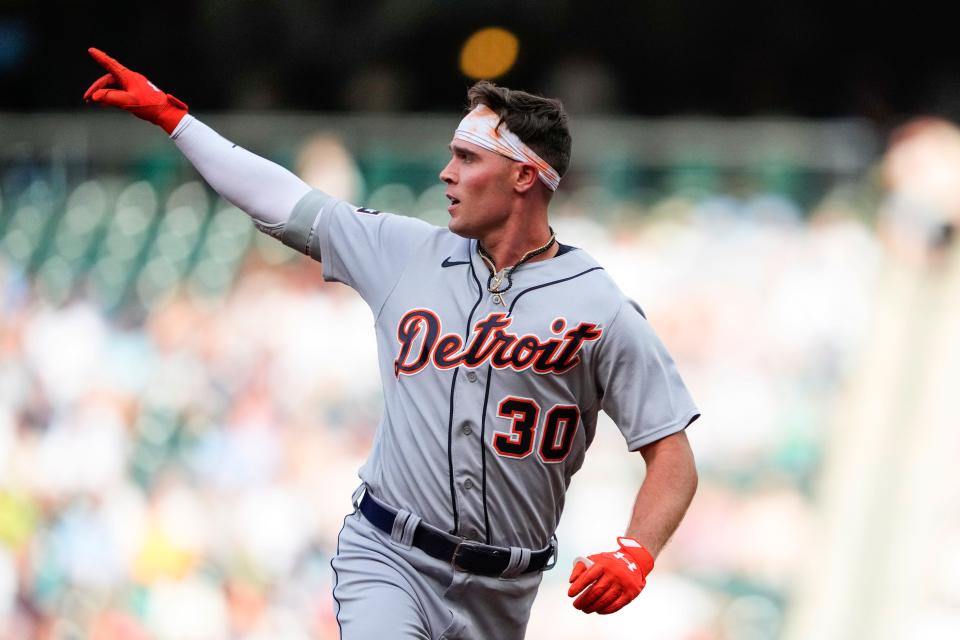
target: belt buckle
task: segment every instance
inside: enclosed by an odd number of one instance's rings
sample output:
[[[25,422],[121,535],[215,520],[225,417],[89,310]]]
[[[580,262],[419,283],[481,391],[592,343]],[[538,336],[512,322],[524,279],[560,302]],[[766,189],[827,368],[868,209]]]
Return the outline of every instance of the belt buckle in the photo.
[[[469,548],[478,549],[483,545],[480,543],[460,537],[454,549],[451,559],[451,565],[454,570],[458,570],[470,573],[474,573],[469,568],[461,566],[458,561],[459,561],[461,550],[462,548],[471,549]]]

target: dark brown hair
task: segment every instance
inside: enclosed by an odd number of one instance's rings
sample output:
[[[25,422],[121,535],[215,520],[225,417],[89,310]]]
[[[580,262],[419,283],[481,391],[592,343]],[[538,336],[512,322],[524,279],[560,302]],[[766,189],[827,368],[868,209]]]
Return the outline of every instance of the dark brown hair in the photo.
[[[542,97],[522,91],[501,87],[484,80],[476,83],[468,90],[469,110],[482,103],[499,115],[502,123],[555,169],[561,177],[569,167],[572,140],[568,126],[568,118],[560,100]]]

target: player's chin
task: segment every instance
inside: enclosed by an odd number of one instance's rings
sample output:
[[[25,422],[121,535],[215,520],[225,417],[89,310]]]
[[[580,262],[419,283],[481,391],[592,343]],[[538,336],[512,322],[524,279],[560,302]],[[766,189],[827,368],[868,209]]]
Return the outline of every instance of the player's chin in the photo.
[[[463,219],[455,214],[451,214],[451,218],[448,222],[448,230],[459,236],[470,239],[474,239],[477,237],[475,232],[471,229],[470,225],[465,223]]]

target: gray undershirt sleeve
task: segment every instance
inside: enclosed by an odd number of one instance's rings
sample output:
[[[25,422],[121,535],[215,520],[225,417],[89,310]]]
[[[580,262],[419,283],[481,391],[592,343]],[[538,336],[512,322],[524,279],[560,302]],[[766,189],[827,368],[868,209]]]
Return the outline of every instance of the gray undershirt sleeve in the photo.
[[[314,231],[324,204],[331,198],[322,192],[313,189],[298,201],[285,225],[279,238],[286,245],[317,260],[320,260],[319,237]]]

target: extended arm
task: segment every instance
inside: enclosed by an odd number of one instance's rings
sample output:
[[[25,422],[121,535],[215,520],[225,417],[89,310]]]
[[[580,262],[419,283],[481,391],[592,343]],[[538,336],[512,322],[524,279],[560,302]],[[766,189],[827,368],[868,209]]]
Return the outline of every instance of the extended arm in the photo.
[[[311,188],[293,173],[226,140],[210,128],[188,114],[186,104],[159,89],[142,75],[128,69],[98,49],[90,49],[91,56],[109,72],[91,85],[84,96],[85,100],[103,105],[121,108],[164,129],[207,182],[224,198],[251,216],[260,229],[278,237],[294,206]]]
[[[312,188],[297,176],[281,166],[254,154],[228,141],[202,122],[187,114],[180,122],[171,136],[177,146],[214,190],[253,218],[258,227],[272,235],[277,235],[296,204]]]

